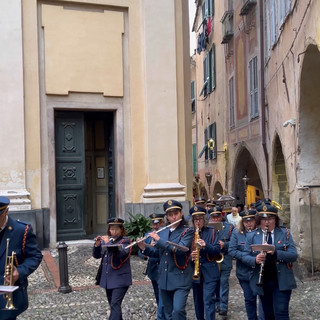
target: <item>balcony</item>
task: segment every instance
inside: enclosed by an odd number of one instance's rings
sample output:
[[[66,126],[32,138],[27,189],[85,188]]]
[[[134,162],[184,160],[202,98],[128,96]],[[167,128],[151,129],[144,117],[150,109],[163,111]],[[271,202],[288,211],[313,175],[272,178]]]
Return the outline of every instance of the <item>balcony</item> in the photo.
[[[233,23],[233,10],[230,10],[225,12],[221,20],[221,21],[223,28],[223,33],[222,44],[228,43],[230,41],[234,34]]]
[[[255,0],[242,0],[243,4],[241,9],[240,11],[240,15],[243,16],[243,15],[247,15],[252,8],[252,7],[256,5],[257,1]]]

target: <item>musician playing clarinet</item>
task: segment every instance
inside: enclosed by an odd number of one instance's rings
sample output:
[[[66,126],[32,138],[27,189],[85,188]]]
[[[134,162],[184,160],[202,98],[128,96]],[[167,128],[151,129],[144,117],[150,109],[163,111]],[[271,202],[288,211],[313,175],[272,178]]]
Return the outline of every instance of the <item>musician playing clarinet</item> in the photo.
[[[220,278],[220,274],[216,259],[220,253],[220,247],[218,241],[218,234],[212,227],[208,227],[208,219],[206,216],[206,209],[195,205],[189,211],[191,217],[189,224],[194,228],[195,232],[193,244],[192,257],[194,267],[193,284],[192,282],[194,305],[197,320],[215,320],[215,299],[214,294]]]
[[[193,230],[188,227],[183,217],[182,204],[175,200],[167,200],[163,206],[167,220],[171,227],[165,228],[161,231],[157,233],[154,231],[149,234],[155,241],[154,247],[146,246],[144,242],[138,242],[138,246],[142,250],[142,254],[152,257],[159,257],[160,261],[159,266],[159,279],[158,284],[163,304],[165,319],[182,320],[186,320],[186,305],[187,299],[192,283],[192,275],[193,271],[190,262],[190,250],[192,245],[193,235]]]
[[[108,220],[108,227],[107,236],[99,236],[95,238],[95,243],[93,249],[93,257],[97,259],[101,258],[100,272],[98,272],[96,283],[106,290],[106,294],[111,310],[109,320],[123,320],[121,307],[122,301],[129,287],[132,283],[132,279],[130,263],[130,257],[131,249],[126,249],[125,246],[130,244],[130,239],[124,235],[126,234],[123,224],[124,220],[117,218],[112,218]]]
[[[296,284],[291,264],[297,260],[297,251],[291,235],[289,229],[279,226],[278,209],[272,205],[272,202],[261,202],[256,208],[258,213],[257,223],[258,229],[247,235],[244,254],[242,258],[243,262],[252,267],[250,278],[250,283],[253,293],[260,296],[263,308],[265,319],[289,319],[289,305],[292,289],[296,288]],[[268,244],[274,246],[274,251],[261,252],[256,252],[252,251],[250,245],[256,245],[259,244]]]

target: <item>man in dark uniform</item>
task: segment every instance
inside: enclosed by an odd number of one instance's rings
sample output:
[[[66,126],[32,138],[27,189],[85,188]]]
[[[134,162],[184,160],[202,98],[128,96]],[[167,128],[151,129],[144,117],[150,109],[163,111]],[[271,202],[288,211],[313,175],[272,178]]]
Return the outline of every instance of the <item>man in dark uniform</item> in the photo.
[[[195,268],[198,266],[197,270],[194,270],[193,283],[192,285],[195,311],[197,320],[215,320],[215,299],[214,294],[219,281],[220,275],[218,266],[215,258],[220,254],[220,248],[216,231],[212,228],[207,226],[208,221],[206,215],[206,209],[197,206],[193,206],[190,211],[192,216],[190,223],[195,231],[192,255],[193,264]]]
[[[164,319],[162,302],[161,295],[159,295],[158,281],[159,275],[159,257],[148,257],[142,254],[140,249],[138,252],[139,257],[144,259],[147,258],[148,260],[146,269],[146,273],[151,281],[153,287],[154,293],[157,303],[158,308],[157,315],[157,320],[162,320]],[[154,231],[158,231],[164,224],[164,218],[165,214],[158,213],[154,213],[149,216],[152,222],[152,227],[152,231],[148,232],[143,236],[146,237],[150,232]],[[155,242],[154,242],[153,238],[149,237],[143,242],[150,245],[150,244],[154,246]]]
[[[298,256],[296,248],[291,235],[289,229],[279,226],[278,209],[268,202],[262,202],[256,208],[259,216],[257,221],[258,229],[247,236],[245,245],[245,249],[242,261],[252,268],[250,279],[250,285],[254,294],[260,296],[265,316],[265,319],[289,319],[289,303],[292,289],[296,288],[296,283],[292,268],[292,263],[295,262]],[[276,250],[268,252],[252,252],[250,245],[273,244]],[[263,281],[259,281],[260,271],[262,271]],[[265,263],[263,269],[261,270],[261,263]]]
[[[168,200],[164,205],[164,210],[168,221],[171,227],[165,229],[158,233],[152,232],[149,234],[155,241],[155,247],[146,247],[144,242],[139,242],[138,245],[144,255],[160,258],[159,271],[159,279],[158,284],[164,308],[165,319],[170,320],[186,320],[186,305],[187,299],[192,283],[192,267],[189,260],[193,237],[193,230],[187,226],[183,217],[182,204],[175,200]]]
[[[42,254],[38,247],[35,234],[32,231],[31,225],[12,219],[8,214],[9,209],[8,207],[10,202],[8,198],[4,197],[0,197],[0,284],[9,285],[7,276],[4,284],[4,276],[6,261],[6,253],[10,257],[14,257],[13,251],[15,253],[14,264],[12,272],[12,285],[20,287],[12,293],[12,303],[16,310],[4,310],[6,303],[6,298],[8,299],[11,295],[2,295],[0,298],[0,320],[12,320],[14,319],[28,308],[28,295],[27,297],[28,276],[35,271],[41,262],[42,258]],[[7,250],[7,245],[9,242],[8,251]]]
[[[218,242],[220,246],[220,250],[224,257],[222,262],[220,264],[220,280],[216,290],[216,309],[219,315],[226,317],[228,309],[229,287],[229,279],[232,268],[232,257],[228,253],[229,244],[231,236],[233,229],[233,225],[223,221],[222,212],[222,208],[217,206],[210,210],[210,222],[217,223],[222,223],[222,229],[217,231],[218,235]]]

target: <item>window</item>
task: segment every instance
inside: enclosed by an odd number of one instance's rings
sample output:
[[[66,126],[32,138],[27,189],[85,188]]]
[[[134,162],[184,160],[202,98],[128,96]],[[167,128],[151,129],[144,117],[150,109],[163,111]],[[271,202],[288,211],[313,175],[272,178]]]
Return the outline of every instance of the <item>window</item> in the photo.
[[[200,93],[200,97],[203,93],[204,97],[205,97],[214,90],[215,90],[216,86],[216,76],[215,55],[215,48],[214,43],[212,47],[205,57],[203,61],[203,76],[204,84],[202,89]]]
[[[191,111],[194,112],[195,112],[195,81],[192,81],[191,84]]]
[[[214,0],[204,0],[202,7],[202,20],[210,16],[211,18],[214,14]]]
[[[258,91],[257,70],[257,57],[255,57],[249,61],[249,78],[250,84],[249,86],[250,90],[249,94],[250,98],[250,114],[251,118],[254,118],[259,116],[258,103]]]
[[[197,151],[196,144],[193,144],[192,147],[192,151],[193,167],[193,173],[194,175],[197,171]]]
[[[229,111],[230,115],[229,122],[230,127],[233,128],[235,125],[235,118],[234,101],[234,79],[232,76],[229,81]]]
[[[273,0],[265,1],[266,11],[265,9],[266,15],[266,44],[267,56],[269,56],[271,48],[275,45],[281,33],[281,29],[286,19],[290,12],[291,8],[291,0],[283,0],[279,1]]]

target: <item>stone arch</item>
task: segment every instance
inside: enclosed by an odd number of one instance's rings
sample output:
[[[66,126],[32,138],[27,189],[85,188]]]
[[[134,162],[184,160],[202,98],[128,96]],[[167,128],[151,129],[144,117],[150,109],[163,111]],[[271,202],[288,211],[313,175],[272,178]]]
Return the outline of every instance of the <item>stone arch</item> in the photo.
[[[320,128],[320,92],[319,88],[320,72],[320,53],[318,47],[311,43],[307,48],[304,54],[300,80],[300,94],[299,125],[297,126],[298,134],[297,163],[297,185],[304,188],[299,192],[299,214],[295,219],[296,226],[291,226],[299,231],[299,243],[302,251],[301,258],[310,260],[310,252],[314,265],[314,270],[320,270],[320,246],[316,236],[320,233],[320,215],[318,214],[320,210],[320,169],[320,146],[319,142]],[[299,230],[297,226],[301,226]]]
[[[249,179],[247,185],[255,188],[255,199],[250,201],[254,202],[259,199],[264,197],[262,185],[259,172],[255,160],[250,152],[246,147],[242,147],[237,154],[236,159],[234,163],[232,189],[232,194],[235,198],[237,203],[241,203],[244,204],[245,200],[245,184],[243,179],[246,174]]]
[[[300,118],[298,137],[299,141],[298,149],[299,159],[298,181],[300,185],[320,184],[320,172],[319,167],[320,161],[320,146],[319,142],[320,126],[320,92],[319,88],[320,76],[320,54],[317,45],[309,45],[305,53],[301,74],[300,108],[299,118]]]
[[[274,140],[273,149],[273,155],[272,178],[272,200],[274,200],[282,206],[282,210],[279,210],[279,216],[284,224],[289,227],[290,223],[290,198],[289,189],[286,170],[286,166],[284,157],[282,149],[282,145],[278,134],[277,133]]]

